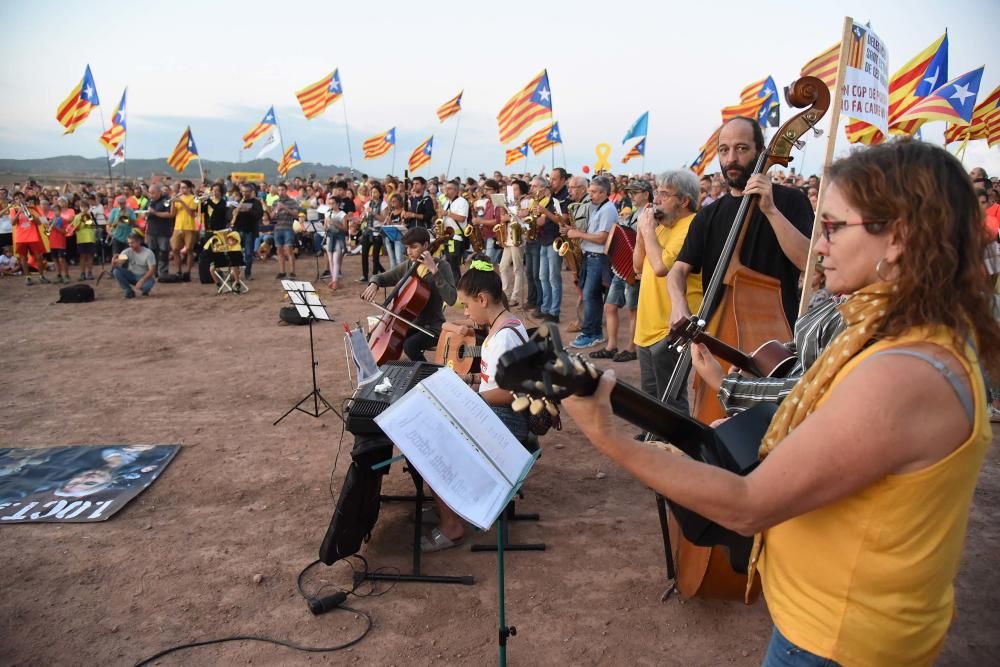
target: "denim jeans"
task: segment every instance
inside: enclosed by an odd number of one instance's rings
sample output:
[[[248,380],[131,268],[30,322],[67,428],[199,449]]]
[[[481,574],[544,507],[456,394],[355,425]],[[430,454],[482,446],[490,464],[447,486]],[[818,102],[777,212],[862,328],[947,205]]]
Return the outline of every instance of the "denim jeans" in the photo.
[[[775,626],[761,667],[837,667],[838,663],[832,660],[811,653],[797,646],[784,637]]]
[[[536,241],[535,242],[525,243],[525,253],[524,260],[527,279],[527,303],[536,307],[540,305],[542,294],[541,282],[539,278],[540,250],[540,243]]]
[[[540,252],[540,261],[539,276],[541,287],[542,297],[540,305],[540,309],[543,313],[558,317],[560,312],[562,292],[561,273],[561,258],[551,244],[541,246]]]
[[[584,310],[584,317],[581,328],[581,333],[587,337],[599,338],[602,333],[603,295],[603,279],[608,267],[607,255],[595,253],[589,253],[584,255],[583,269],[579,281],[581,288],[581,298]]]
[[[147,234],[146,242],[147,246],[153,252],[157,262],[157,275],[161,277],[169,274],[170,242],[170,235],[151,234]]]
[[[112,274],[115,278],[125,294],[134,293],[132,287],[138,283],[139,276],[135,276],[131,271],[124,267],[116,267],[112,270]],[[139,287],[144,294],[148,294],[156,282],[154,278],[150,277]]]
[[[495,238],[486,239],[485,248],[485,253],[494,265],[498,265],[502,255],[502,247],[498,245]]]
[[[252,274],[252,269],[253,263],[255,255],[258,232],[244,231],[240,232],[245,268],[245,275],[248,279]]]

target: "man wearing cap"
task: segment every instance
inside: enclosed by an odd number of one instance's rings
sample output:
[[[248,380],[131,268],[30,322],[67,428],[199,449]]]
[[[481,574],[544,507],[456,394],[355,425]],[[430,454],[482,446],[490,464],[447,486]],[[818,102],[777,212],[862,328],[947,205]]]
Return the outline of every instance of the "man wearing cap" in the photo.
[[[155,275],[157,268],[156,258],[151,250],[141,245],[142,236],[136,232],[131,232],[128,237],[128,247],[114,258],[113,263],[112,275],[123,290],[125,299],[130,299],[135,297],[133,286],[138,285],[143,296],[148,296],[155,283]]]
[[[640,287],[639,277],[630,285],[622,278],[614,276],[604,303],[604,311],[607,333],[607,340],[605,348],[590,354],[590,358],[609,359],[617,362],[634,361],[637,357],[634,340]],[[640,214],[650,205],[653,192],[652,186],[645,180],[635,179],[625,187],[634,207],[627,223],[621,223],[636,232]],[[624,349],[619,352],[617,345],[619,322],[619,310],[627,307],[629,319],[629,330]]]

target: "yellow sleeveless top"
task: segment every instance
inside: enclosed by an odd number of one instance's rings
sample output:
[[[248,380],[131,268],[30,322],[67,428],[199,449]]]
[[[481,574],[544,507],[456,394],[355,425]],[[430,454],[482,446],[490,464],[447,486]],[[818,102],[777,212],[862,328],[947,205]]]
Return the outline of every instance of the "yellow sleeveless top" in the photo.
[[[957,350],[947,331],[916,329],[900,337],[871,345],[844,366],[833,382],[831,389],[867,358],[882,350],[929,342],[950,350],[961,362],[969,377],[975,412],[971,436],[949,455],[923,470],[900,475],[890,475],[851,496],[767,529],[759,565],[765,598],[774,623],[784,636],[805,650],[846,665],[930,665],[939,653],[954,612],[953,581],[958,572],[973,492],[992,434],[987,412],[985,387],[974,349]]]

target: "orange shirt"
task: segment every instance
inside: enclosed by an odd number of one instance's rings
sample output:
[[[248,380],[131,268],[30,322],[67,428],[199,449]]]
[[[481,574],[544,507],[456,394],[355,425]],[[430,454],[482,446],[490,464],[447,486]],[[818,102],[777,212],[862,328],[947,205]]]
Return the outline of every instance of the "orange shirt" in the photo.
[[[24,244],[41,241],[41,239],[36,222],[31,218],[23,213],[23,211],[18,211],[16,215],[12,215],[13,235],[15,244],[24,243]]]

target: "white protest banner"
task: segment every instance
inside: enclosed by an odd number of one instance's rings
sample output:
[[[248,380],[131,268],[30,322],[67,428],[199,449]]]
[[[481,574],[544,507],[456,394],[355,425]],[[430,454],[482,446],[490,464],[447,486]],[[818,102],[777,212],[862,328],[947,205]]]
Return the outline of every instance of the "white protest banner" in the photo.
[[[884,135],[888,136],[888,114],[889,98],[888,53],[886,45],[869,27],[854,22],[849,43],[844,44],[847,54],[845,73],[841,83],[842,91],[841,113],[852,118],[869,123],[880,129]]]

